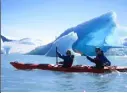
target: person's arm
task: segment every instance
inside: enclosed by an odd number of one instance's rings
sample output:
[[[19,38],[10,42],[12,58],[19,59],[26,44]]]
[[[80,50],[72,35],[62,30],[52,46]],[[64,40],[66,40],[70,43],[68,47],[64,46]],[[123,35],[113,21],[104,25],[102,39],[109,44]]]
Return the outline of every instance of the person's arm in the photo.
[[[92,58],[88,56],[85,57],[92,62],[96,63],[95,62],[95,59]]]
[[[86,56],[87,58],[87,55],[82,53],[81,56]]]
[[[58,58],[59,57],[61,58],[64,59],[64,56],[62,55],[57,51]]]
[[[81,56],[86,56],[86,58],[92,62],[96,63],[95,62],[95,59],[93,59],[85,54],[84,54],[81,52],[77,50],[74,50],[75,52],[81,54]]]
[[[104,56],[105,59],[104,66],[110,66],[111,64],[111,62]]]

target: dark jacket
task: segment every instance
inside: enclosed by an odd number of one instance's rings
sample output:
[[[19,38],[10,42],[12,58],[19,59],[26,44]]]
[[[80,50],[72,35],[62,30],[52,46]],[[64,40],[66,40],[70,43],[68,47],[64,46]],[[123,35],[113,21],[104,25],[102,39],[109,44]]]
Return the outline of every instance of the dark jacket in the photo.
[[[87,59],[96,64],[96,68],[104,68],[104,66],[110,66],[111,64],[111,63],[104,55],[102,50],[102,54],[101,55],[97,55],[94,59],[88,56],[87,55]]]
[[[58,57],[62,58],[64,60],[63,63],[62,67],[63,67],[67,68],[72,66],[74,59],[74,55],[69,56],[65,56],[61,54],[57,51],[57,53]]]

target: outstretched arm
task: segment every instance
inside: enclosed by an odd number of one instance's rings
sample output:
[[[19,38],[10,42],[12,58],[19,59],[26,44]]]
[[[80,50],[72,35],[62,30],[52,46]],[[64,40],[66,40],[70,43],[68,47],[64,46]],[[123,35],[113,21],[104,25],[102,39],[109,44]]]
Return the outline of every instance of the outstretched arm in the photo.
[[[96,63],[95,62],[95,59],[92,58],[88,56],[85,57],[92,62]]]
[[[60,57],[60,58],[64,59],[64,56],[57,51],[56,54],[57,52],[58,57]]]
[[[81,54],[81,56],[86,56],[87,59],[94,63],[95,63],[96,59],[94,59],[90,57],[85,54],[84,54],[81,52],[77,50],[74,50],[75,52]]]

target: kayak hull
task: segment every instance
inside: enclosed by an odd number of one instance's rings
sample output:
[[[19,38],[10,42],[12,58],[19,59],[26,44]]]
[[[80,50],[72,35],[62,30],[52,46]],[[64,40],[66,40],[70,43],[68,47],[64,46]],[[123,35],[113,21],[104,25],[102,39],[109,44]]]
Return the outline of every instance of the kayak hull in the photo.
[[[97,69],[90,66],[84,66],[80,65],[69,67],[71,68],[67,68],[59,67],[60,66],[56,67],[50,64],[25,64],[21,62],[10,62],[11,65],[15,68],[21,70],[31,70],[35,69],[48,70],[55,71],[70,72],[86,72],[97,73],[101,73],[110,72],[114,71],[127,72],[127,67],[120,67],[112,66],[106,67],[103,69]]]

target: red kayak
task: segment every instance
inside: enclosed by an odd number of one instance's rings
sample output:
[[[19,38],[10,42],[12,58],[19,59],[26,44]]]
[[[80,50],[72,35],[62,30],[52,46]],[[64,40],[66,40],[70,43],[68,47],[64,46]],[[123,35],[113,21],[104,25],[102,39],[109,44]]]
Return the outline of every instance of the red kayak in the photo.
[[[114,66],[104,67],[104,69],[97,69],[90,66],[85,66],[79,65],[73,66],[69,68],[65,68],[57,66],[57,67],[50,64],[27,64],[19,62],[10,62],[11,65],[17,69],[22,70],[31,70],[36,69],[47,70],[56,71],[71,72],[87,72],[98,73],[102,73],[116,71],[123,72],[127,72],[127,67],[122,67]]]

